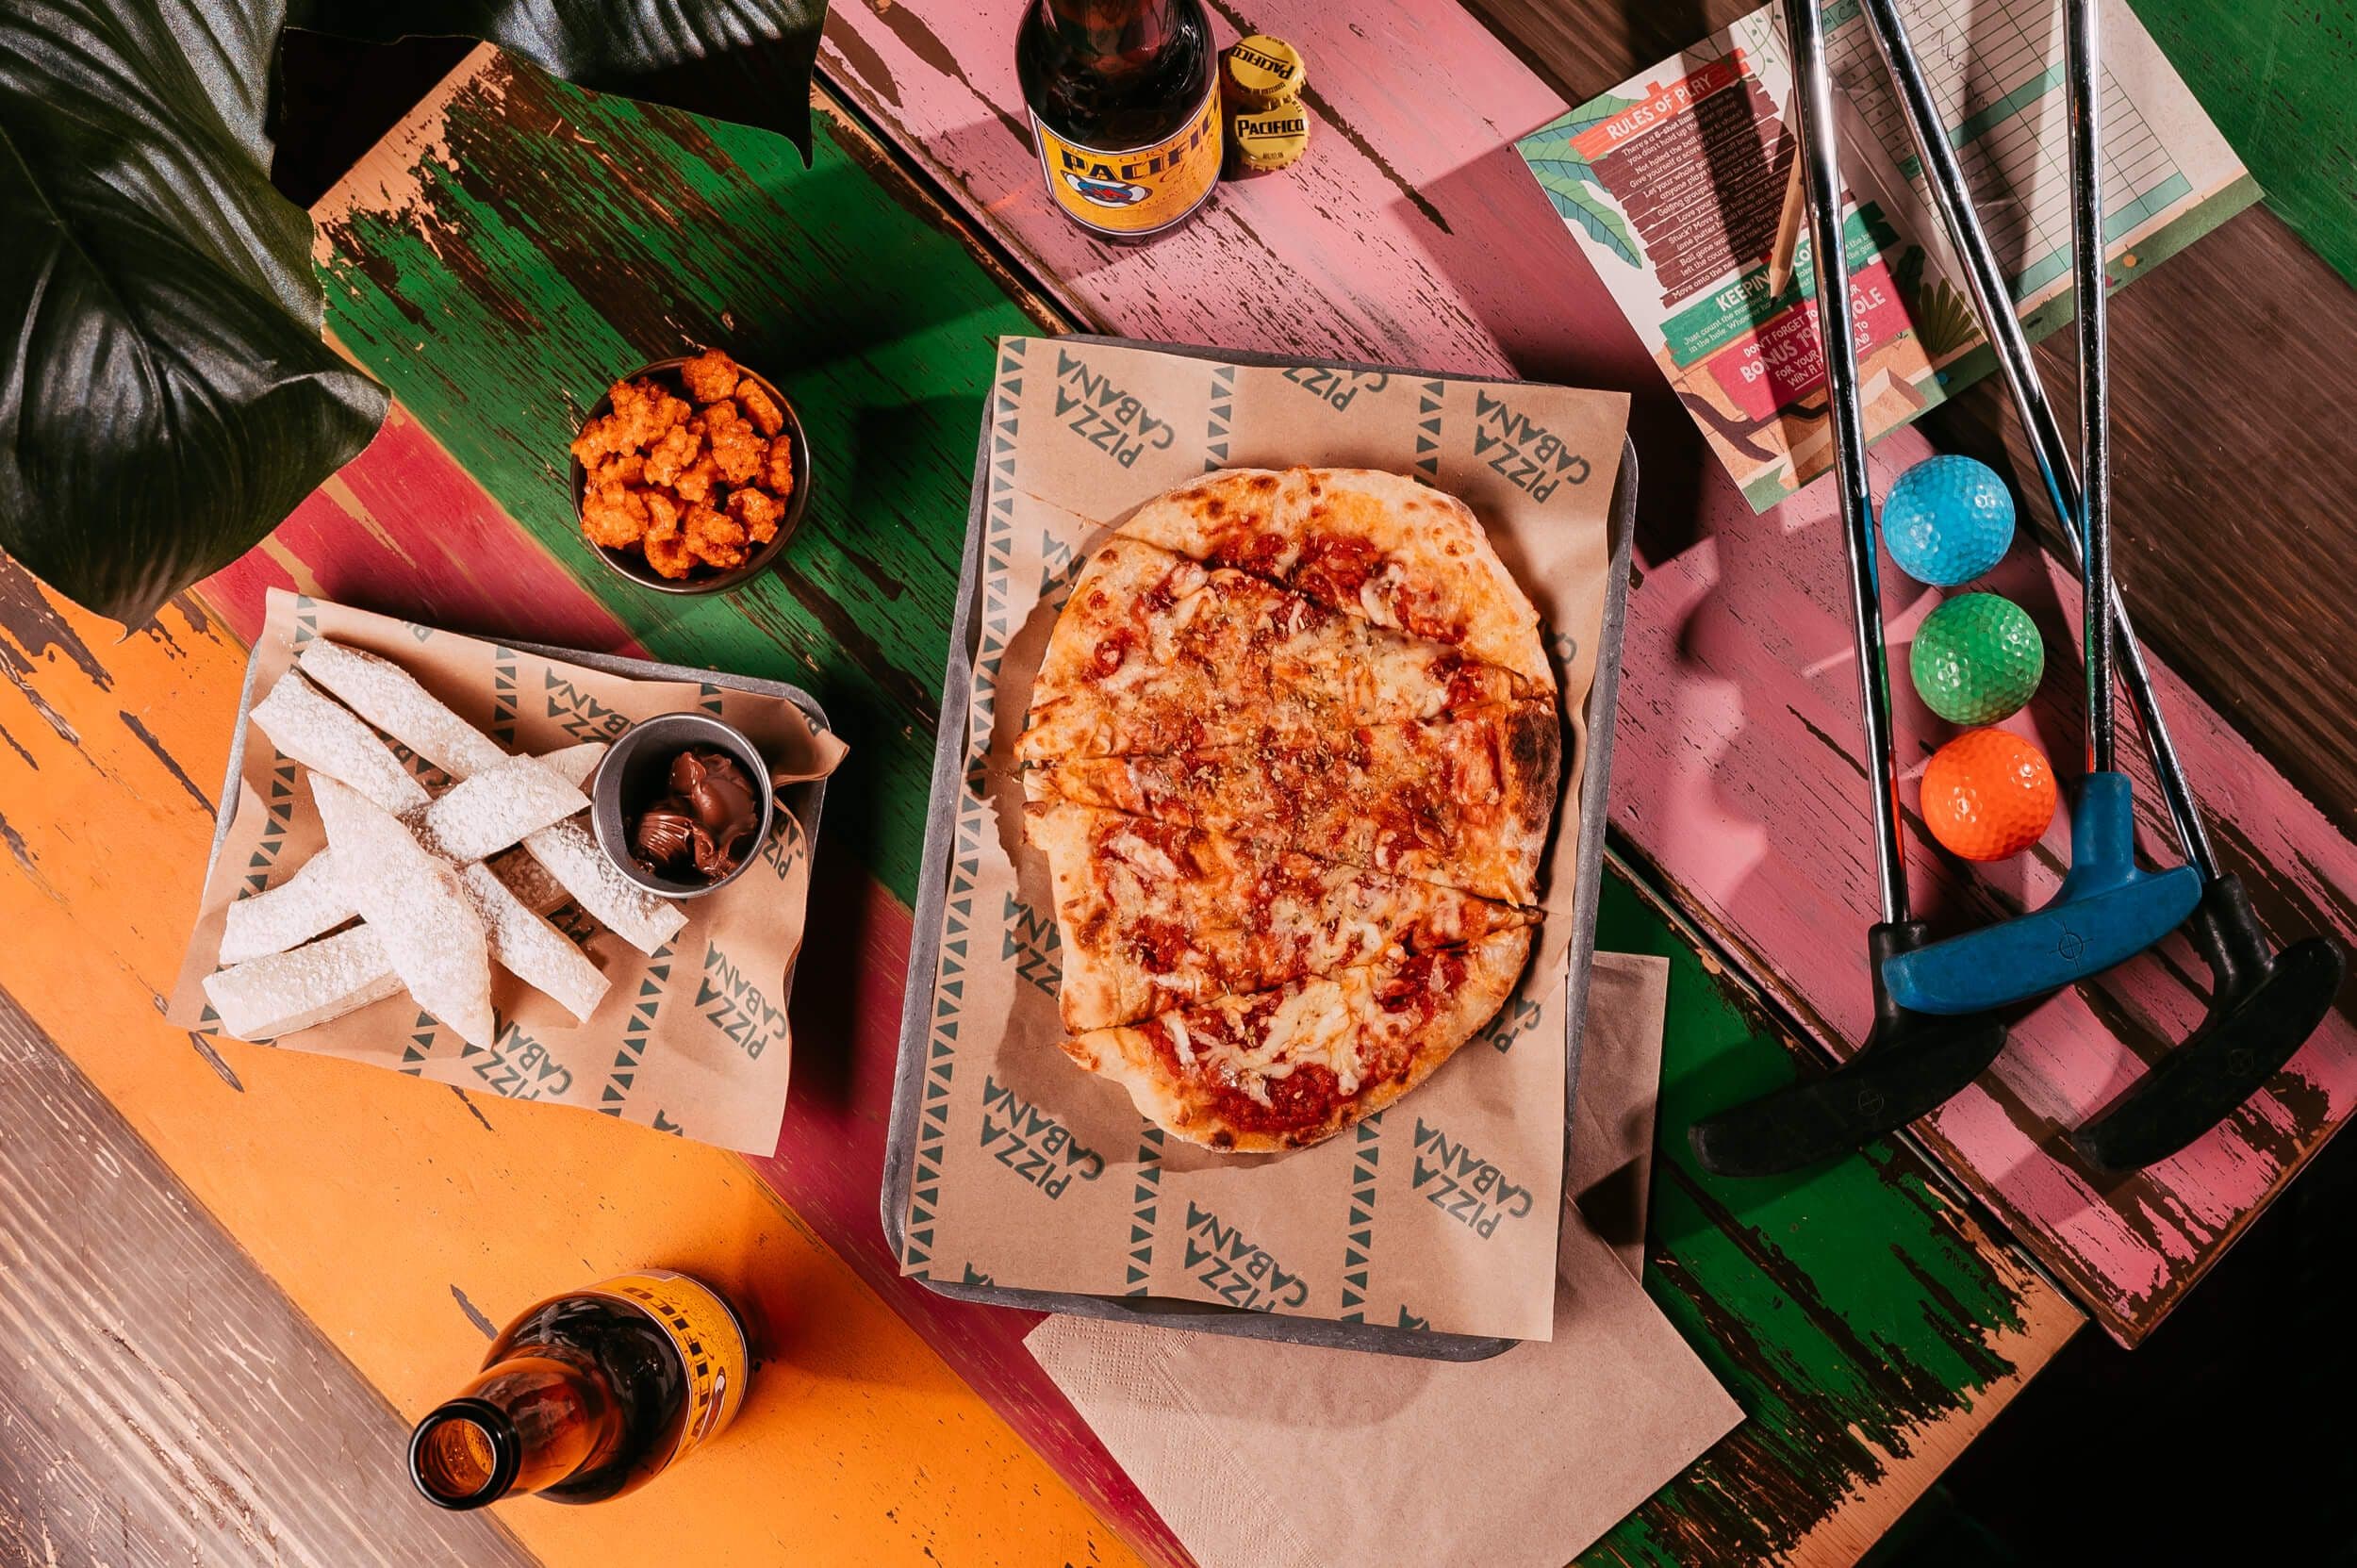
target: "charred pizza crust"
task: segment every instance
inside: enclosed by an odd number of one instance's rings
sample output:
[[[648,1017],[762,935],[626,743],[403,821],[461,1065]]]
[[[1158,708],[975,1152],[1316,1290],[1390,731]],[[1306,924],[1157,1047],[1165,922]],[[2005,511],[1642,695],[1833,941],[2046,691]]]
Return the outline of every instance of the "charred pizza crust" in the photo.
[[[1238,569],[1283,585],[1320,605],[1458,649],[1471,659],[1515,672],[1547,694],[1556,688],[1535,609],[1502,560],[1479,520],[1459,499],[1399,474],[1367,470],[1297,468],[1286,470],[1231,470],[1211,474],[1145,505],[1118,532],[1210,565]]]
[[[1063,801],[1039,801],[1026,807],[1026,838],[1047,855],[1052,880],[1062,954],[1061,1011],[1066,1029],[1084,1031],[1126,1023],[1227,996],[1258,992],[1398,954],[1460,946],[1535,923],[1539,913],[1439,885],[1193,828],[1175,821],[1126,815]]]
[[[1206,565],[1146,541],[1116,536],[1094,553],[1073,586],[1040,665],[1017,756],[1024,761],[1161,752],[1235,742],[1264,727],[1326,729],[1427,718],[1462,708],[1533,696],[1532,684],[1512,671],[1474,661],[1458,648],[1347,616],[1247,572]]]
[[[1534,701],[1492,705],[1422,723],[1364,726],[1345,731],[1265,729],[1245,742],[1151,755],[1068,759],[1027,770],[1026,784],[1034,800],[1051,796],[1098,808],[1163,820],[1406,877],[1440,883],[1492,900],[1532,904],[1561,773],[1561,732],[1551,702]]]
[[[1475,944],[1404,954],[1245,996],[1224,997],[1199,1006],[1165,1013],[1139,1024],[1080,1032],[1062,1047],[1080,1065],[1123,1084],[1141,1113],[1183,1139],[1229,1153],[1274,1152],[1314,1145],[1379,1112],[1420,1084],[1491,1018],[1509,993],[1528,955],[1533,932],[1525,928],[1500,932]]]

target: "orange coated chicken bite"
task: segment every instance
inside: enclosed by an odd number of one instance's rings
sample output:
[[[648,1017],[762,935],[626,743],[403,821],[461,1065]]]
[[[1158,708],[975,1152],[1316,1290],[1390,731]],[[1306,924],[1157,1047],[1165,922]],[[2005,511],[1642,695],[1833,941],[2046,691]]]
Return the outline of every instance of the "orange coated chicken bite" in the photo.
[[[775,538],[784,511],[783,503],[776,498],[759,489],[744,487],[730,493],[726,506],[728,516],[741,527],[752,542],[765,544]]]
[[[599,486],[585,493],[582,516],[585,536],[600,547],[620,550],[638,542],[648,528],[648,510],[643,492],[617,485]]]
[[[738,368],[727,355],[717,349],[709,349],[683,365],[680,372],[683,383],[691,398],[699,404],[705,404],[730,396],[741,377]]]
[[[766,445],[750,421],[739,414],[733,403],[724,401],[712,404],[704,410],[705,437],[722,478],[732,485],[742,485],[751,481],[763,459]]]
[[[683,470],[694,464],[702,452],[704,439],[701,421],[692,419],[668,431],[647,453],[644,461],[644,477],[647,483],[659,486],[674,486]]]
[[[777,436],[783,425],[783,414],[777,404],[763,388],[750,378],[738,381],[733,393],[734,401],[764,437]]]
[[[792,492],[795,481],[791,440],[782,437],[769,442],[765,455],[762,471],[762,481],[770,492],[782,500]]]
[[[747,531],[717,509],[706,504],[689,508],[683,524],[686,543],[696,555],[711,566],[724,569],[742,565],[747,556]]]

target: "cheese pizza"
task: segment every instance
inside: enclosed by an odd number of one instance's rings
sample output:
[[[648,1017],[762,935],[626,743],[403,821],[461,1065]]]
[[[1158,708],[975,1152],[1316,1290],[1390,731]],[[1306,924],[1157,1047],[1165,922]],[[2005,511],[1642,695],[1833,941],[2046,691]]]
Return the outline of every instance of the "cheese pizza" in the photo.
[[[1263,726],[1311,729],[1429,718],[1457,709],[1530,696],[1533,684],[1514,672],[1472,661],[1452,646],[1352,618],[1240,570],[1206,566],[1146,542],[1116,537],[1096,553],[1076,581],[1043,657],[1017,757],[1029,761],[1167,751],[1240,741]]]
[[[1045,854],[1060,933],[1065,1053],[1125,1087],[1141,1112],[1177,1135],[1228,1153],[1269,1152],[1314,1144],[1378,1111],[1428,1077],[1496,1013],[1528,959],[1538,920],[1539,876],[1563,769],[1561,718],[1535,610],[1464,504],[1404,477],[1360,470],[1216,472],[1145,505],[1092,553],[1075,580],[1043,654],[1020,741],[1028,841]]]
[[[1440,885],[1188,827],[1176,821],[1120,814],[1063,801],[1042,801],[1027,808],[1026,837],[1048,856],[1062,940],[1061,1011],[1065,1027],[1079,1032],[1124,1023],[1225,996],[1258,992],[1406,951],[1455,947],[1534,923],[1537,912]]]
[[[1528,955],[1533,932],[1524,928],[1500,932],[1471,945],[1403,953],[1270,989],[1162,1014],[1141,1023],[1077,1033],[1062,1047],[1077,1063],[1123,1085],[1141,1113],[1182,1138],[1230,1153],[1275,1152],[1318,1143],[1383,1109],[1421,1083],[1493,1015],[1508,997]]]
[[[1533,902],[1560,768],[1560,731],[1551,703],[1496,704],[1422,723],[1365,726],[1345,730],[1269,728],[1241,742],[1169,752],[1045,762],[1025,774],[1030,793],[1190,826],[1409,877],[1442,882],[1486,898],[1520,903]]]

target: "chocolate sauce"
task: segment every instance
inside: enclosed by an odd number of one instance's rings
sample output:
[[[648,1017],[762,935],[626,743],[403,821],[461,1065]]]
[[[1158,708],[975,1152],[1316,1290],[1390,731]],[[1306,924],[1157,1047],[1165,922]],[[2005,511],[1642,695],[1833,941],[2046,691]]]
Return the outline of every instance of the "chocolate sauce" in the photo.
[[[735,757],[715,747],[694,747],[675,754],[668,767],[668,793],[642,809],[631,824],[630,838],[635,862],[647,874],[676,882],[716,882],[735,870],[750,849],[761,820],[761,804],[752,783]]]

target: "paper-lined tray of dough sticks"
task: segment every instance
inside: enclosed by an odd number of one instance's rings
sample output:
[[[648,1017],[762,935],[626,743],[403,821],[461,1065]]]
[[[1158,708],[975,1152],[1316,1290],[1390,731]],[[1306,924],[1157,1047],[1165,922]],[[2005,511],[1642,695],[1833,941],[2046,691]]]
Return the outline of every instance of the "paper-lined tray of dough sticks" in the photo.
[[[251,658],[203,902],[167,1015],[188,1030],[368,1063],[473,1092],[571,1105],[734,1149],[770,1153],[783,1114],[792,1058],[786,1002],[805,923],[811,856],[826,780],[845,752],[815,699],[781,683],[619,657],[475,638],[275,590]],[[762,754],[780,810],[744,875],[693,900],[661,898],[623,874],[591,832],[588,791],[605,751],[636,722],[672,713],[707,713],[742,733]]]

